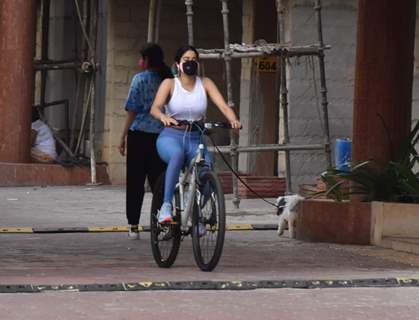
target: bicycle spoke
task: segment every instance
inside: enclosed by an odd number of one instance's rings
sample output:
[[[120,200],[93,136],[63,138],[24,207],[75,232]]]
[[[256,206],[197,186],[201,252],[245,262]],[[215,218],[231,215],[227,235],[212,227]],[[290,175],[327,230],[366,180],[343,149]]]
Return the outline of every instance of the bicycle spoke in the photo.
[[[196,204],[194,213],[193,230],[192,234],[193,238],[194,251],[195,259],[199,267],[204,271],[210,271],[214,269],[220,258],[223,246],[225,229],[225,210],[224,197],[217,176],[212,172],[208,172],[205,176],[208,184],[207,189],[203,188],[202,193],[198,195],[199,203]],[[205,232],[202,231],[205,226]]]
[[[160,224],[158,221],[157,215],[162,202],[164,182],[164,176],[159,179],[153,196],[150,218],[150,223],[151,245],[154,259],[160,267],[170,267],[174,262],[177,256],[180,244],[180,230],[178,224]]]

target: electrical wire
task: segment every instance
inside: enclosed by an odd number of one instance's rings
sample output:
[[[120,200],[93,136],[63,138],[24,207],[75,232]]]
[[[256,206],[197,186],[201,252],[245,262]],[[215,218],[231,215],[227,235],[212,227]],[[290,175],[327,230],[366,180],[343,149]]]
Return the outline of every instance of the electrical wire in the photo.
[[[87,32],[82,20],[81,13],[78,0],[74,0],[75,5],[76,9],[82,32],[88,46],[90,53],[90,55],[94,57],[95,55],[95,51],[94,51],[89,38],[87,34]]]
[[[257,192],[250,187],[239,175],[232,167],[228,162],[210,135],[207,135],[208,137],[219,154],[221,158],[230,170],[245,187],[254,194],[260,199],[272,206],[278,209],[280,208],[277,204],[265,199]],[[195,124],[198,127],[202,134],[204,134],[206,130],[207,129],[202,129],[199,125]]]

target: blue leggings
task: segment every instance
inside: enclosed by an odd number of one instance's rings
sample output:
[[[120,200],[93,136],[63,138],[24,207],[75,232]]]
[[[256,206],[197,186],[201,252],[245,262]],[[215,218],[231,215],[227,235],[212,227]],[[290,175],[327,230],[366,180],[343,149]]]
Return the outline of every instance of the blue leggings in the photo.
[[[199,143],[201,143],[201,132],[197,131],[187,131],[171,128],[165,128],[160,134],[157,140],[157,151],[162,160],[168,164],[165,177],[164,202],[172,202],[175,187],[178,181],[181,170],[185,164],[189,164],[195,155],[198,148]],[[212,160],[205,146],[204,155],[206,164],[210,167],[212,166]]]

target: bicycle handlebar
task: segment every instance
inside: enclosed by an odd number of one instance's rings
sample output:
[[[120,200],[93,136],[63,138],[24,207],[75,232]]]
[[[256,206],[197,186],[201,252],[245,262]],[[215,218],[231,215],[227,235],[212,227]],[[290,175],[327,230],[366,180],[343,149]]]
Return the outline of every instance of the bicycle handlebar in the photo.
[[[227,129],[233,129],[230,123],[228,122],[209,122],[195,121],[181,120],[177,120],[178,124],[181,125],[194,126],[194,125],[204,129],[222,128]],[[239,129],[243,129],[241,125]]]

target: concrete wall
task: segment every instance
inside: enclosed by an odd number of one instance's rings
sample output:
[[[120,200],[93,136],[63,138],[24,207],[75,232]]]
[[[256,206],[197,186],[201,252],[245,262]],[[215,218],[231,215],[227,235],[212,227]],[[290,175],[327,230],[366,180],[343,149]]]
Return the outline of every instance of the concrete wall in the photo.
[[[322,10],[324,42],[331,46],[331,50],[326,51],[326,83],[328,91],[330,133],[332,142],[337,138],[350,137],[352,133],[353,93],[356,31],[356,21],[357,13],[354,1],[343,4],[338,1],[329,1]],[[321,118],[321,99],[318,62],[317,58],[312,58],[292,59],[289,68],[289,98],[290,102],[289,115],[289,122],[291,143],[302,144],[323,143],[323,134],[322,129],[324,124]],[[317,43],[317,25],[312,5],[307,5],[298,1],[294,1],[289,5],[288,26],[288,40],[294,45]],[[292,153],[291,166],[294,190],[297,190],[298,185],[304,183],[314,183],[316,178],[327,166],[326,160],[322,152],[301,151]]]
[[[337,138],[352,137],[353,90],[354,82],[354,69],[356,45],[357,1],[353,0],[339,1],[331,0],[322,2],[323,6],[322,14],[323,20],[324,41],[332,47],[326,54],[326,76],[329,104],[329,121],[332,144]],[[301,59],[297,61],[293,61],[289,69],[290,114],[289,118],[291,137],[291,143],[318,143],[322,141],[321,133],[321,122],[317,119],[320,111],[320,94],[316,97],[313,86],[313,71],[311,62],[307,59]],[[290,0],[288,4],[288,40],[295,44],[307,44],[316,38],[316,23],[312,8],[312,1]],[[301,183],[314,183],[319,174],[327,167],[323,154],[319,152],[299,152],[292,155],[292,173],[294,189]],[[412,116],[413,120],[419,119],[419,66],[418,62],[419,52],[419,19],[417,16],[416,37]],[[319,72],[317,67],[314,73],[319,87]],[[416,10],[419,12],[419,3]],[[334,157],[334,145],[332,154]]]
[[[125,115],[124,104],[128,91],[131,78],[138,72],[137,63],[139,56],[138,52],[145,41],[147,36],[148,0],[110,0],[107,15],[107,54],[106,77],[106,106],[103,135],[103,160],[109,164],[109,173],[112,183],[116,184],[125,183],[125,158],[121,157],[117,151],[117,145],[119,141]],[[160,35],[159,42],[165,51],[167,65],[171,65],[176,49],[187,42],[187,35],[185,9],[184,2],[175,0],[164,0],[162,4],[160,20]],[[220,1],[194,1],[194,22],[195,46],[201,48],[223,48],[223,34]],[[241,1],[231,1],[231,12],[235,12],[230,16],[231,42],[240,42],[241,36]],[[219,61],[207,61],[203,63],[203,71],[216,82],[223,94],[225,81],[223,71],[223,63]],[[236,101],[239,96],[239,83],[240,75],[238,62],[234,62],[233,78]],[[211,106],[207,116],[211,119],[220,119],[220,113]],[[219,144],[228,144],[228,138],[224,135],[219,135],[215,138]]]

